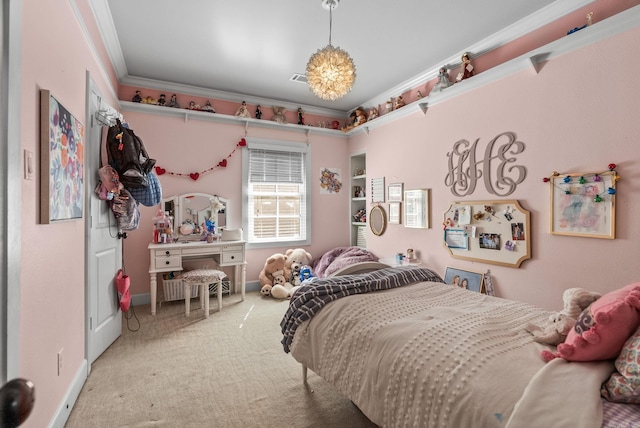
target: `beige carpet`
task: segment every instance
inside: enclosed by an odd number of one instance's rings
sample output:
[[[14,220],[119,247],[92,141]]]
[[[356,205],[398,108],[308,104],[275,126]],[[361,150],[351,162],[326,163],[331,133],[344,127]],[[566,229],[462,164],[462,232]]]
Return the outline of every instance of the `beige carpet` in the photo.
[[[310,371],[307,387],[301,381],[301,365],[282,350],[279,324],[289,302],[260,297],[259,292],[250,292],[242,303],[238,295],[225,296],[223,310],[218,313],[215,296],[211,301],[211,314],[209,319],[204,318],[197,299],[193,299],[191,317],[185,318],[183,302],[164,302],[155,316],[149,315],[149,305],[135,307],[141,330],[133,332],[127,330],[125,321],[122,336],[108,348],[104,354],[94,362],[91,373],[69,417],[66,428],[137,427],[212,427],[231,428],[264,427],[268,428],[327,427],[375,427],[355,406],[335,389]],[[135,327],[135,320],[130,320],[131,328]]]

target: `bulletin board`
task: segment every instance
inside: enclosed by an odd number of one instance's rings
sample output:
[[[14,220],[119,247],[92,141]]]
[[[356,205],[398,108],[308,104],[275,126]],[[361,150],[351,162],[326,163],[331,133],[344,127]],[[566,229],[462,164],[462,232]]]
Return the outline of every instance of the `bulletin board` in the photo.
[[[486,200],[484,201],[466,201],[454,202],[444,214],[443,219],[444,228],[443,239],[443,245],[454,258],[470,260],[511,267],[519,267],[523,261],[531,258],[530,212],[522,207],[517,200]]]

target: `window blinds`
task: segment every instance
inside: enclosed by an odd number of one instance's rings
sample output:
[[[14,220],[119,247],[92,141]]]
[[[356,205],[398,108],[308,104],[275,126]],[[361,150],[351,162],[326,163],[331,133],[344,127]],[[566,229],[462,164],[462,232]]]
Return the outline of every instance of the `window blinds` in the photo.
[[[301,152],[295,152],[259,149],[249,149],[249,183],[290,183],[303,184],[304,180],[304,158],[305,154]]]

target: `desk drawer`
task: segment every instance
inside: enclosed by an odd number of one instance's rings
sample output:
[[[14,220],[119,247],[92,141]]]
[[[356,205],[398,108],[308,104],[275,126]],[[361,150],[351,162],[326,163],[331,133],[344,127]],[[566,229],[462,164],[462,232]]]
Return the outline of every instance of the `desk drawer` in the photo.
[[[160,250],[156,250],[154,251],[154,255],[156,258],[165,257],[179,256],[180,254],[180,250],[178,249],[164,249]]]
[[[180,254],[175,256],[171,256],[155,257],[155,269],[172,268],[181,268],[182,266]]]
[[[240,263],[244,261],[243,255],[245,254],[242,252],[238,252],[232,251],[234,252],[224,252],[222,253],[222,257],[221,264]]]
[[[243,252],[244,246],[242,245],[222,245],[222,251],[225,252]]]

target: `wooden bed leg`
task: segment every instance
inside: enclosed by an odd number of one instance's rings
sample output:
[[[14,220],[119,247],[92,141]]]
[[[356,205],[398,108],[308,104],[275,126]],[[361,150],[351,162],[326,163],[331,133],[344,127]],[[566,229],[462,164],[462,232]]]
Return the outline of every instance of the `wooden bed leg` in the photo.
[[[303,383],[306,384],[307,384],[307,367],[308,366],[304,365],[302,367],[302,373]]]

